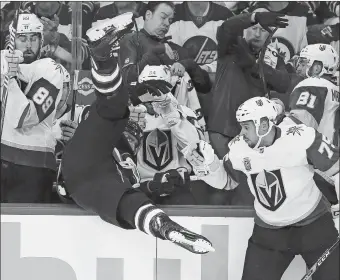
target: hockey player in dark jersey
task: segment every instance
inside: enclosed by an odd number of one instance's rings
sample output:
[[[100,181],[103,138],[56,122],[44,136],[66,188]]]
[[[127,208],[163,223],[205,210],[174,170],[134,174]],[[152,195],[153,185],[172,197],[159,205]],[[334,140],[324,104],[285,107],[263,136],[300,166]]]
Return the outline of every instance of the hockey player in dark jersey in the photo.
[[[104,221],[126,229],[138,229],[146,233],[161,239],[166,239],[194,253],[203,254],[214,250],[209,240],[202,236],[189,231],[171,220],[163,211],[155,206],[145,194],[134,189],[130,180],[126,175],[123,162],[132,162],[127,157],[123,158],[119,150],[121,142],[128,143],[138,142],[138,133],[133,133],[139,129],[132,129],[133,125],[127,125],[129,116],[128,101],[129,97],[128,93],[121,83],[121,75],[115,53],[119,48],[119,40],[132,26],[132,20],[123,15],[111,20],[106,27],[100,30],[98,28],[90,29],[87,33],[91,56],[92,70],[92,76],[96,91],[97,99],[91,107],[88,117],[80,123],[73,137],[66,146],[63,157],[62,169],[67,189],[74,201],[80,206],[87,210],[97,213]],[[160,94],[156,86],[157,82],[153,85],[146,83],[140,86],[148,89],[154,94]],[[129,141],[123,140],[125,134],[129,134]],[[132,147],[137,145],[127,145]]]

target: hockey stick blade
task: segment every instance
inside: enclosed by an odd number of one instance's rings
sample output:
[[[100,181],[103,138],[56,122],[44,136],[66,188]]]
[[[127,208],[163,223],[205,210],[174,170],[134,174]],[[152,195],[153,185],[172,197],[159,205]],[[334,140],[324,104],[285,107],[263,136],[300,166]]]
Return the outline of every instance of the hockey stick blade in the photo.
[[[323,254],[317,261],[309,270],[301,280],[310,280],[311,278],[311,277],[322,264],[327,258],[336,248],[339,244],[340,237],[338,236],[336,241],[330,248],[326,250]]]
[[[176,231],[174,231],[169,234],[169,239],[174,243],[180,245],[187,245],[192,246],[196,253],[200,253],[203,254],[209,252],[215,252],[215,250],[210,243],[204,240],[205,239],[198,238],[197,240],[193,241],[189,240],[182,234]]]

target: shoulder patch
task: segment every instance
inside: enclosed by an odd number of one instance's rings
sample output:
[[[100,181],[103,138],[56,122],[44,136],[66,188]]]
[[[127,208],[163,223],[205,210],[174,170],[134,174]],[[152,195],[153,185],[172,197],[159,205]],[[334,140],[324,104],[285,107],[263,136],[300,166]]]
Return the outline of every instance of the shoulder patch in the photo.
[[[292,134],[294,136],[296,134],[300,136],[301,136],[301,132],[305,130],[304,129],[303,126],[292,126],[294,127],[290,127],[287,131],[286,134],[288,135]]]

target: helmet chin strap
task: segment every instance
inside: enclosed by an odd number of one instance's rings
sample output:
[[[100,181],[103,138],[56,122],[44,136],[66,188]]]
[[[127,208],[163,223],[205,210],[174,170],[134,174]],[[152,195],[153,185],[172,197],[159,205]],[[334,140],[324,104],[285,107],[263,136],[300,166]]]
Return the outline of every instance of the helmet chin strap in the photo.
[[[256,130],[256,133],[259,138],[256,144],[253,149],[257,150],[258,149],[261,142],[263,138],[263,137],[267,136],[270,132],[273,126],[273,124],[270,120],[269,123],[269,127],[266,133],[262,135],[259,135],[259,126]]]

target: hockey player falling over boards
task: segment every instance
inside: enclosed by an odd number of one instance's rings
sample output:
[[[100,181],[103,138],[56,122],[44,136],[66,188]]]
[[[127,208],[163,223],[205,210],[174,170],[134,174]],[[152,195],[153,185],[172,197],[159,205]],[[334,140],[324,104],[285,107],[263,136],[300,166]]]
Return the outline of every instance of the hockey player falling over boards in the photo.
[[[276,104],[264,97],[255,97],[244,102],[237,110],[236,117],[242,128],[239,136],[229,143],[230,152],[220,162],[209,144],[203,141],[187,149],[186,157],[193,166],[196,174],[206,175],[200,178],[212,186],[219,188],[221,184],[225,184],[233,169],[241,171],[247,176],[248,184],[255,198],[254,204],[255,210],[255,223],[252,235],[249,240],[245,260],[242,280],[279,280],[296,255],[301,255],[310,268],[325,251],[336,241],[338,234],[333,222],[331,214],[320,191],[313,180],[314,170],[309,164],[334,177],[337,195],[339,196],[339,149],[329,143],[325,137],[314,129],[303,124],[299,125],[295,124],[287,126],[273,124],[277,116]],[[313,280],[339,280],[339,248],[338,246],[313,275]]]
[[[117,63],[116,54],[112,50],[118,51],[120,38],[132,28],[132,14],[124,14],[108,21],[103,29],[95,28],[87,31],[92,63],[92,76],[96,91],[97,99],[91,107],[87,118],[80,123],[73,137],[66,146],[63,157],[62,168],[67,190],[76,203],[83,208],[97,213],[104,221],[126,229],[132,229],[136,228],[146,233],[161,239],[170,241],[196,254],[203,254],[214,250],[210,241],[204,237],[188,230],[174,222],[160,209],[155,206],[144,193],[134,189],[122,166],[127,165],[132,161],[125,156],[125,162],[118,162],[119,157],[118,150],[128,143],[135,154],[140,142],[138,130],[134,125],[127,125],[129,117],[128,102],[129,97],[128,93],[122,85],[120,70]],[[145,84],[141,87],[154,88],[154,94],[160,94],[154,85]],[[129,141],[125,141],[124,136],[128,136]],[[115,158],[111,155],[115,152]]]

